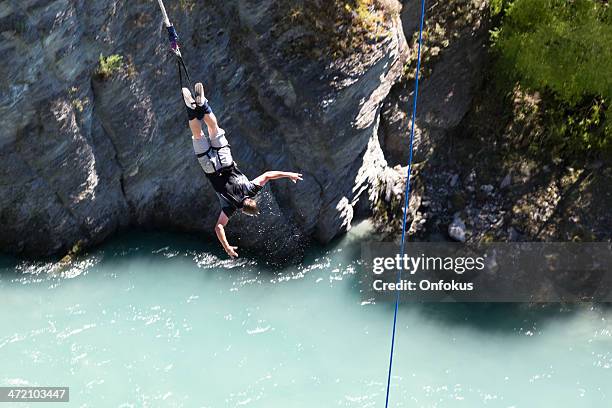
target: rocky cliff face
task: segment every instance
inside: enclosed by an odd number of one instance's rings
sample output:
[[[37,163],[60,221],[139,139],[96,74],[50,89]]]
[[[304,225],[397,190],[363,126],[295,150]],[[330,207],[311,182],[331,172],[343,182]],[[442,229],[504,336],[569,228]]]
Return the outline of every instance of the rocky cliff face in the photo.
[[[423,62],[415,128],[415,162],[412,177],[415,186],[411,200],[410,229],[418,240],[454,240],[471,242],[512,241],[611,241],[612,215],[609,210],[611,193],[604,191],[612,182],[612,163],[609,158],[584,158],[572,161],[552,156],[545,149],[535,152],[528,147],[542,145],[537,141],[545,125],[540,116],[545,109],[538,95],[519,88],[505,89],[500,83],[494,55],[489,52],[489,30],[493,28],[487,0],[452,0],[445,2],[428,2],[425,17],[424,41],[422,53]],[[401,165],[407,161],[416,56],[418,11],[413,2],[405,1],[401,17],[411,52],[404,74],[393,87],[382,106],[380,139],[387,161],[392,165]],[[375,208],[375,215],[393,235],[401,225],[404,182],[395,178],[394,185]]]
[[[208,1],[205,8],[193,0],[167,1],[168,10],[182,37],[183,51],[193,79],[203,80],[213,108],[230,137],[237,163],[251,178],[270,168],[302,171],[305,180],[295,186],[283,180],[266,187],[260,198],[262,214],[255,219],[240,215],[230,222],[229,237],[241,248],[276,261],[296,259],[310,239],[326,243],[349,228],[354,217],[373,214],[393,234],[401,224],[408,148],[419,11],[418,2],[404,1],[402,12],[396,0],[357,1],[353,4],[376,5],[364,11],[333,0],[276,0]],[[0,66],[0,250],[37,255],[61,254],[76,244],[91,245],[128,226],[196,232],[209,240],[220,207],[193,155],[173,56],[169,53],[156,2],[142,1],[9,0],[0,3],[0,54],[6,62]],[[424,239],[495,240],[548,239],[609,239],[609,204],[610,162],[600,162],[582,167],[528,157],[520,145],[536,124],[537,97],[518,94],[510,101],[491,86],[487,46],[490,23],[487,0],[456,0],[427,4],[413,174],[414,186],[410,204],[409,231]],[[97,75],[99,55],[124,57],[118,69],[106,76]],[[355,28],[341,18],[357,20]]]
[[[169,53],[156,2],[144,1],[7,0],[0,4],[0,54],[5,62],[0,68],[0,218],[3,228],[0,238],[1,250],[38,255],[61,253],[76,244],[94,245],[123,227],[134,226],[201,232],[209,236],[220,208],[193,155],[184,110],[179,94],[176,64]],[[294,186],[282,181],[265,188],[262,198],[263,215],[255,219],[239,215],[230,224],[230,235],[239,246],[270,255],[275,261],[296,255],[311,238],[325,243],[349,227],[356,209],[368,208],[377,175],[387,165],[378,138],[381,104],[402,72],[407,46],[398,14],[386,13],[379,24],[383,33],[349,57],[332,57],[320,52],[320,58],[286,51],[308,29],[285,21],[291,10],[283,1],[209,1],[204,7],[193,1],[167,1],[168,10],[182,37],[184,53],[192,78],[204,81],[209,100],[231,140],[236,161],[251,178],[268,169],[283,169],[303,172],[305,181]],[[103,80],[96,75],[99,55],[121,54],[123,62],[119,70]],[[320,2],[323,13],[334,2]]]
[[[471,108],[473,99],[483,80],[483,69],[486,61],[490,26],[489,17],[489,0],[453,0],[428,4],[425,16],[422,53],[421,83],[419,91],[417,117],[415,128],[414,158],[418,163],[428,159],[435,150],[435,146],[454,132]],[[410,132],[410,117],[412,110],[418,39],[419,16],[420,8],[405,0],[401,18],[404,30],[409,41],[411,53],[403,75],[394,86],[383,106],[381,139],[390,164],[405,164],[408,158],[409,146],[405,139]]]

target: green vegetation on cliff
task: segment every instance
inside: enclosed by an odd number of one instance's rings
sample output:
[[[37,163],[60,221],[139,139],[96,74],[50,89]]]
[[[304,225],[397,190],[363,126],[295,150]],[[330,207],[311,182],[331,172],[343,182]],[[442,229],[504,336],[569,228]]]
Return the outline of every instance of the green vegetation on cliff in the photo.
[[[337,1],[304,0],[295,2],[280,2],[281,7],[287,8],[287,13],[282,20],[286,29],[294,31],[294,38],[288,50],[291,53],[304,54],[317,58],[325,54],[330,54],[333,58],[344,57],[364,50],[365,46],[376,42],[388,34],[387,27],[388,21],[391,16],[399,14],[401,7],[399,3],[394,0],[357,0]]]
[[[116,54],[110,55],[105,57],[101,54],[99,58],[99,64],[96,73],[99,79],[104,80],[109,78],[121,69],[124,65],[123,56]]]
[[[493,46],[498,56],[497,74],[499,78],[509,79],[519,84],[522,89],[541,94],[540,117],[546,131],[539,139],[540,146],[549,145],[567,153],[583,153],[609,151],[612,147],[612,119],[607,117],[612,96],[612,76],[610,72],[612,65],[612,9],[607,1],[591,0],[517,0],[511,1],[497,0],[492,3],[492,11],[502,13],[502,22],[499,28],[492,33]]]

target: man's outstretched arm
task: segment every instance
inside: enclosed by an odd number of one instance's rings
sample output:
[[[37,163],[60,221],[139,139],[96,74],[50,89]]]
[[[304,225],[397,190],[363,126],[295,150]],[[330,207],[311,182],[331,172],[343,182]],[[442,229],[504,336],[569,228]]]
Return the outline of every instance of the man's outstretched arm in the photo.
[[[225,227],[228,223],[229,219],[225,213],[222,210],[215,226],[215,231],[216,235],[222,246],[228,255],[233,258],[238,257],[237,251],[237,246],[231,246],[228,241],[225,234]]]
[[[292,182],[296,183],[298,181],[302,180],[302,174],[293,172],[275,171],[267,171],[253,180],[253,183],[262,187],[269,181],[279,179],[285,178],[289,178]]]

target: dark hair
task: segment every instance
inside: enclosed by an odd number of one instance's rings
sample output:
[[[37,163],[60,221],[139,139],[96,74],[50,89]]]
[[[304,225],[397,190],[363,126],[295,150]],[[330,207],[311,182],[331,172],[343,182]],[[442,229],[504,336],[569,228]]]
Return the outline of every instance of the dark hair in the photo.
[[[243,201],[242,206],[242,211],[247,214],[250,215],[254,216],[259,214],[259,210],[257,206],[257,202],[253,199],[251,198],[247,198]]]

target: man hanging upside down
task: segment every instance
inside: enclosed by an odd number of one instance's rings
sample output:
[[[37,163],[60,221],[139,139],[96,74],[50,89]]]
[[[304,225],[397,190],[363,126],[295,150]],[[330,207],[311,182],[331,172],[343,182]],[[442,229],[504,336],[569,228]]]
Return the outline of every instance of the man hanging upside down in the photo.
[[[225,131],[218,126],[217,120],[204,95],[204,89],[202,83],[196,83],[193,95],[187,87],[182,88],[183,97],[186,105],[192,137],[194,151],[199,162],[216,193],[221,206],[221,211],[215,226],[215,233],[224,249],[231,258],[237,257],[237,247],[229,244],[224,229],[232,215],[239,209],[246,214],[253,216],[259,213],[256,201],[253,199],[268,181],[277,179],[288,178],[295,183],[302,179],[302,174],[292,172],[274,171],[267,171],[251,181],[240,171],[233,160],[230,146],[227,141]],[[208,135],[204,134],[202,122],[206,125]]]

